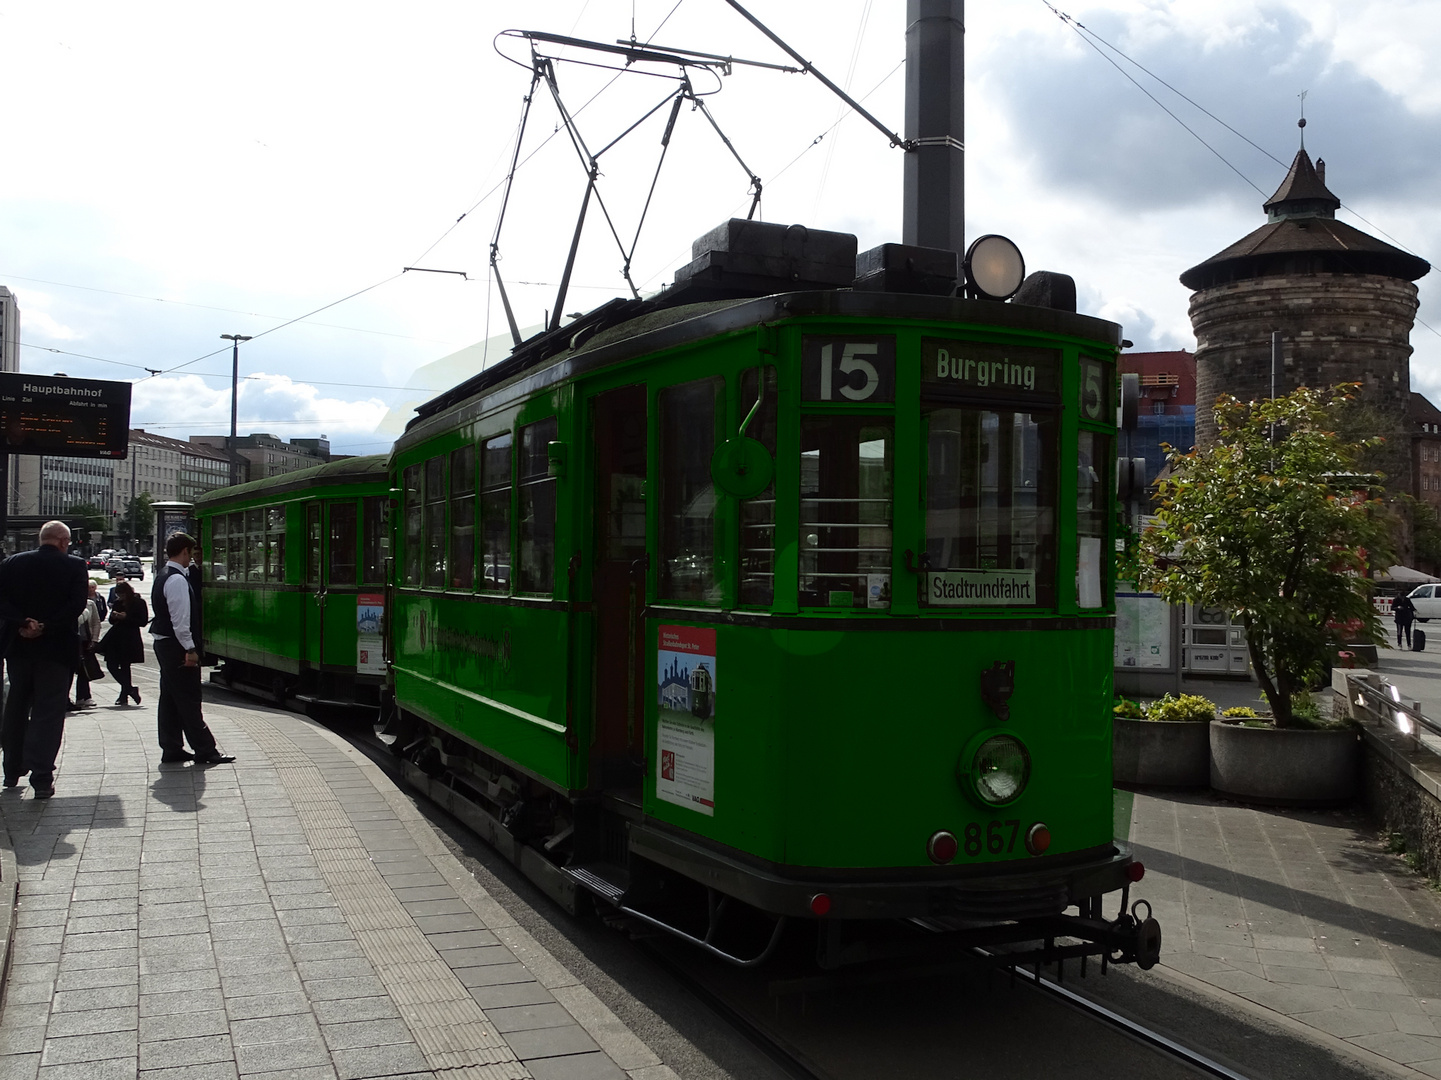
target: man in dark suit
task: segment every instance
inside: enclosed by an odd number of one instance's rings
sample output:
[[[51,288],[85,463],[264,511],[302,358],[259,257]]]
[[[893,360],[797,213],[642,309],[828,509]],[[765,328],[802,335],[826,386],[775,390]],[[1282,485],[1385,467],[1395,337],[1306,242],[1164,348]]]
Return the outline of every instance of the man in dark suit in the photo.
[[[170,764],[193,760],[200,764],[220,764],[235,761],[233,756],[222,754],[203,718],[199,660],[203,653],[201,614],[198,591],[187,572],[197,542],[186,533],[174,533],[165,542],[167,561],[155,578],[152,593],[150,630],[160,678],[160,696],[157,712],[158,737],[162,752],[161,763]],[[184,742],[188,740],[192,751],[185,751]]]
[[[0,728],[0,744],[3,748],[3,781],[6,788],[15,787],[27,772],[36,799],[54,795],[54,767],[62,739],[68,696],[78,657],[77,621],[87,602],[88,574],[85,561],[67,554],[71,532],[62,521],[49,521],[40,529],[38,549],[13,555],[0,565],[0,615],[16,634],[9,645],[10,691]]]

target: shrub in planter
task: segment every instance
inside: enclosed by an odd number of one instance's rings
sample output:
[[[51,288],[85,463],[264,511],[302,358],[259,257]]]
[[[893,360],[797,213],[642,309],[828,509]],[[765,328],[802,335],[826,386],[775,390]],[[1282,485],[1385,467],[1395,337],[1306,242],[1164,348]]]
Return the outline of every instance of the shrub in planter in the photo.
[[[1118,705],[1113,727],[1113,776],[1116,783],[1124,785],[1166,787],[1204,787],[1209,783],[1210,773],[1208,728],[1216,713],[1215,704],[1200,695],[1168,695],[1147,706],[1144,719],[1123,716]]]

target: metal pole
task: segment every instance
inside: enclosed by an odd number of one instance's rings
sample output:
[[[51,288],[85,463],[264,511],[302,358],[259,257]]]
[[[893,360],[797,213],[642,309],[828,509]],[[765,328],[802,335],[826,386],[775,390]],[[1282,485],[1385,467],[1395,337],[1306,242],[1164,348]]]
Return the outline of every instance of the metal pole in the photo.
[[[240,342],[251,340],[251,336],[242,335],[222,334],[220,338],[232,341],[232,394],[230,436],[227,446],[230,460],[230,485],[235,485],[238,481],[236,462],[238,387],[238,346]]]
[[[964,192],[964,0],[907,0],[905,115],[906,154],[904,162],[903,243],[965,253]]]

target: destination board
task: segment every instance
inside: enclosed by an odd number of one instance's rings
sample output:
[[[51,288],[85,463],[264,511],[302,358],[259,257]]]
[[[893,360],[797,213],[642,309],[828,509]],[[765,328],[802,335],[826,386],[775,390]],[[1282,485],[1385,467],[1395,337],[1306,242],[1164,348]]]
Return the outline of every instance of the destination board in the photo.
[[[0,372],[0,433],[3,437],[3,451],[12,454],[45,454],[70,457],[123,458],[127,453],[132,385],[127,382],[89,380]]]

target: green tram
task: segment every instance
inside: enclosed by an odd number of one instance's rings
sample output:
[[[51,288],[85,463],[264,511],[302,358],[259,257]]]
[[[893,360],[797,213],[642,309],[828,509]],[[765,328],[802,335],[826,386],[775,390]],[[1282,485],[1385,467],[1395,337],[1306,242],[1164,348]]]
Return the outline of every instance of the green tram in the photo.
[[[195,505],[204,562],[202,597],[207,652],[223,661],[217,674],[220,681],[261,688],[280,702],[292,697],[306,703],[336,702],[379,707],[387,684],[382,632],[389,551],[389,479],[385,455],[346,459],[201,495]]]
[[[390,619],[395,741],[413,779],[470,820],[539,883],[571,906],[585,895],[742,964],[772,953],[786,925],[810,925],[827,967],[868,955],[859,930],[904,924],[915,945],[1044,942],[1011,957],[1156,962],[1160,929],[1128,891],[1143,869],[1113,837],[1111,761],[1117,325],[1063,309],[955,297],[954,270],[943,295],[923,295],[905,273],[855,282],[855,237],[735,220],[696,243],[696,261],[657,299],[616,301],[520,344],[511,356],[423,406],[391,452],[396,566]],[[1103,913],[1105,894],[1119,892],[1117,914]]]

